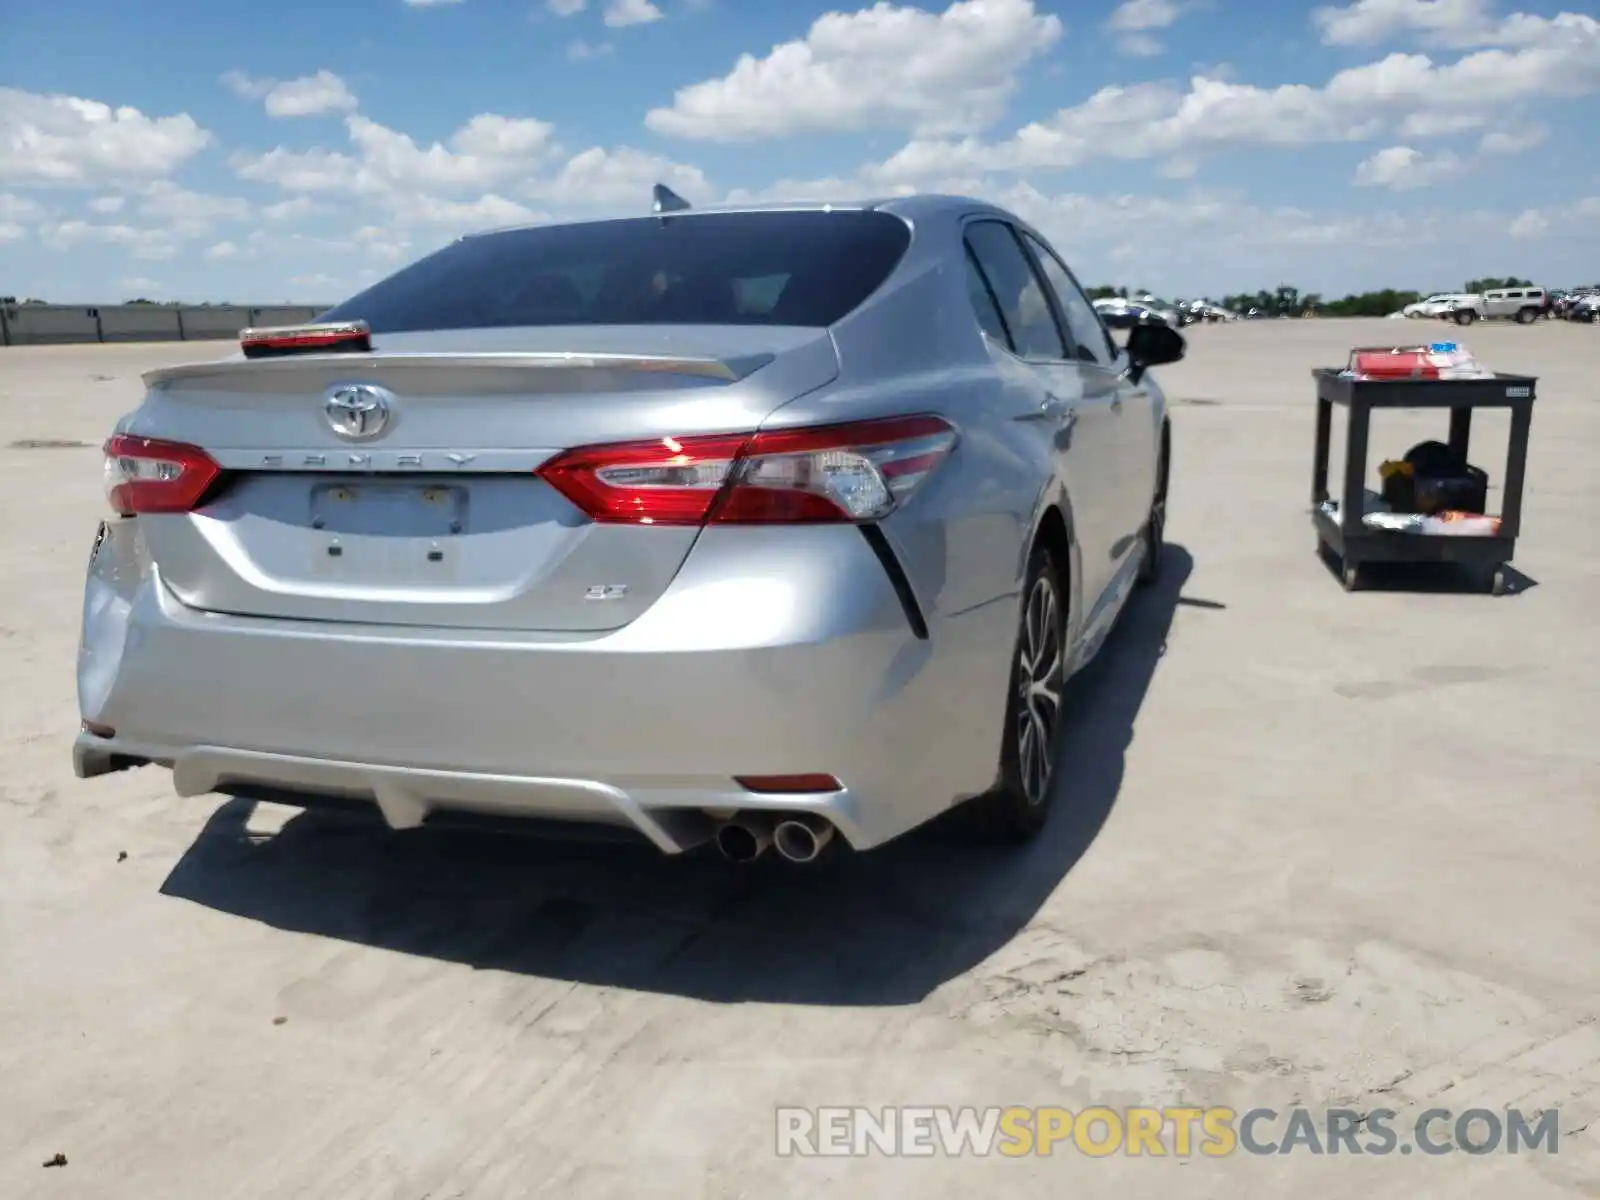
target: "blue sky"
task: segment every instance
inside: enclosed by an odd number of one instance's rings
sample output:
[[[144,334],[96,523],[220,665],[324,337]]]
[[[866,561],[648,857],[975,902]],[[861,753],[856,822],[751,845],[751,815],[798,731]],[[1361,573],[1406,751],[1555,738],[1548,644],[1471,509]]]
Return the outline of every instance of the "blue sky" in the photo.
[[[464,231],[531,220],[646,211],[651,183],[662,179],[696,202],[955,190],[1002,202],[1042,227],[1086,280],[1211,295],[1288,283],[1327,294],[1384,286],[1448,289],[1480,274],[1528,274],[1551,286],[1600,282],[1600,23],[1587,0],[1357,0],[1339,5],[1260,0],[980,0],[829,7],[800,0],[353,0],[349,3],[62,0],[8,5],[0,46],[0,292],[69,301],[149,297],[246,302],[336,300]]]

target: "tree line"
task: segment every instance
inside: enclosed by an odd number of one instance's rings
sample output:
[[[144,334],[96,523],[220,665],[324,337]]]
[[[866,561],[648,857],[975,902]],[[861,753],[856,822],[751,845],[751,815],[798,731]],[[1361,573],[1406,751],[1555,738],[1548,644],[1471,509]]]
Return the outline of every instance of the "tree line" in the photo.
[[[1360,317],[1383,317],[1434,294],[1410,290],[1386,289],[1349,295],[1330,301],[1317,292],[1303,293],[1295,286],[1281,285],[1277,289],[1225,295],[1218,300],[1204,299],[1231,311],[1246,312],[1253,308],[1268,316],[1302,316],[1311,312],[1327,316]],[[1496,289],[1537,286],[1531,281],[1514,277],[1487,277],[1467,281],[1460,291],[1471,294]],[[1090,299],[1149,295],[1146,289],[1103,285],[1088,289]]]

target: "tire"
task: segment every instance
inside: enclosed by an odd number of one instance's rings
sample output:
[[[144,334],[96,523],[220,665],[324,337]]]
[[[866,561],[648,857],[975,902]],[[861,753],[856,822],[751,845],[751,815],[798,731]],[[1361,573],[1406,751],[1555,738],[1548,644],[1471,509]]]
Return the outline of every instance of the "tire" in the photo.
[[[1048,820],[1054,783],[1066,660],[1066,600],[1063,587],[1064,572],[1048,549],[1038,544],[1030,556],[1013,657],[996,788],[971,802],[970,813],[981,834],[999,841],[1025,841],[1038,833]]]
[[[1476,318],[1476,314],[1470,310],[1463,310],[1453,313],[1453,319],[1458,326],[1468,326],[1472,324]]]
[[[1138,585],[1144,587],[1154,586],[1160,579],[1165,557],[1164,533],[1170,471],[1170,434],[1164,428],[1156,489],[1147,521],[1141,533],[1144,551],[1137,578]]]
[[[1529,308],[1525,308],[1518,311],[1515,318],[1517,323],[1526,325],[1531,324],[1538,318],[1539,314],[1537,310]]]

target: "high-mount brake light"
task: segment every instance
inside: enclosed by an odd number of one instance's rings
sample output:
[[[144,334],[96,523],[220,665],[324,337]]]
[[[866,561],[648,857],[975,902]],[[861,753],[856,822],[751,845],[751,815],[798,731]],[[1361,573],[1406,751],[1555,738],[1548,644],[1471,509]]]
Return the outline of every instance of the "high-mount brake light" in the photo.
[[[131,516],[143,513],[178,513],[192,511],[221,475],[221,468],[208,454],[192,445],[119,434],[109,439],[104,446],[106,500],[118,515]]]
[[[240,346],[246,358],[262,358],[307,353],[368,352],[372,349],[369,328],[365,320],[293,326],[246,328],[240,332]]]
[[[938,416],[918,415],[844,424],[747,434],[700,436],[577,448],[558,455],[540,469],[539,474],[595,522],[674,525],[800,523],[856,523],[880,520],[904,502],[950,454],[958,438],[953,427]]]

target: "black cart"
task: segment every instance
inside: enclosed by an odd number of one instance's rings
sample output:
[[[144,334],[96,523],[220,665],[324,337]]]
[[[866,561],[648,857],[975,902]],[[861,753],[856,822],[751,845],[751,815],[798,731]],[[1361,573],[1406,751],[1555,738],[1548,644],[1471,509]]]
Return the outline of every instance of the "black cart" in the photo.
[[[1320,544],[1339,561],[1344,589],[1356,590],[1365,563],[1416,563],[1455,564],[1483,571],[1493,594],[1502,595],[1508,586],[1505,566],[1512,561],[1520,524],[1527,448],[1537,377],[1505,374],[1479,379],[1445,380],[1366,380],[1344,377],[1340,368],[1314,368],[1317,393],[1316,436],[1312,493],[1313,517]],[[1361,518],[1368,511],[1366,481],[1370,416],[1373,409],[1449,409],[1449,449],[1463,460],[1467,458],[1473,409],[1492,407],[1512,410],[1498,534],[1491,536],[1446,536],[1368,528]],[[1349,410],[1343,483],[1335,515],[1326,509],[1332,409],[1337,404]]]

